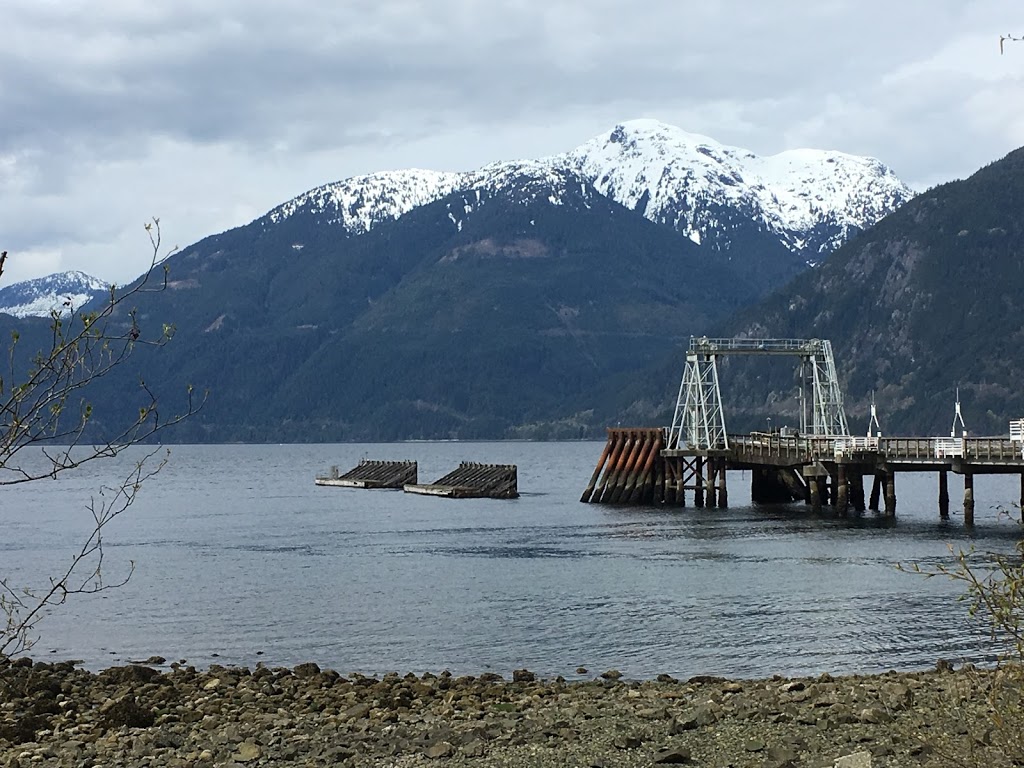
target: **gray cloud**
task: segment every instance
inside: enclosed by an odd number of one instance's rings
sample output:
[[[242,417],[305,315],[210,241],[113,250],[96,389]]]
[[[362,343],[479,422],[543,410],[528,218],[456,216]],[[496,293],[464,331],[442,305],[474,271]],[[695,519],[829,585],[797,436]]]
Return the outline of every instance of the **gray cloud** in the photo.
[[[821,146],[877,156],[917,186],[966,174],[1022,143],[1024,44],[998,56],[998,33],[1024,31],[1024,11],[959,0],[778,2],[653,0],[640,6],[615,0],[434,0],[430,4],[397,0],[275,3],[268,0],[179,1],[71,0],[60,3],[14,0],[4,6],[5,40],[0,59],[0,245],[27,258],[13,260],[9,278],[25,277],[56,266],[83,268],[113,280],[127,280],[140,270],[141,220],[157,212],[182,244],[245,221],[308,187],[352,174],[393,167],[470,168],[488,161],[564,151],[621,120],[648,115],[764,154],[795,146]]]

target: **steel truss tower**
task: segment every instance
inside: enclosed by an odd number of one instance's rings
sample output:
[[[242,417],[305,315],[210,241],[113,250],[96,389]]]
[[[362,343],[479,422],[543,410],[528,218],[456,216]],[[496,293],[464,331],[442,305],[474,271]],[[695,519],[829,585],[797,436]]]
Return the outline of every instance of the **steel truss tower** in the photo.
[[[829,437],[849,435],[842,394],[837,377],[831,344],[828,340],[776,339],[712,339],[702,337],[691,339],[672,424],[668,437],[668,447],[698,451],[728,450],[728,440],[717,369],[717,357],[721,355],[783,355],[799,357],[800,367],[801,433]],[[811,391],[809,415],[807,388]]]

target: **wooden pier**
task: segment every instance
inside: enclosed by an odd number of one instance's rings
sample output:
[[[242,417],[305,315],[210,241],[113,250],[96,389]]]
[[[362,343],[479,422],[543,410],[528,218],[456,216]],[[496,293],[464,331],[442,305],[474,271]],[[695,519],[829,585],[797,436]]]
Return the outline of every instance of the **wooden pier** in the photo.
[[[338,467],[332,467],[328,476],[319,476],[315,478],[315,484],[323,486],[374,489],[401,489],[407,484],[416,483],[418,479],[417,461],[384,461],[362,460],[357,466],[344,474],[339,474]]]
[[[517,475],[517,465],[493,464],[484,464],[472,462],[462,462],[457,469],[430,484],[406,484],[403,489],[409,493],[455,498],[486,498],[509,499],[518,498]]]
[[[965,524],[974,524],[974,476],[986,474],[1017,474],[1021,477],[1020,502],[1024,506],[1024,439],[1005,437],[952,438],[783,436],[774,432],[727,436],[728,448],[716,450],[665,448],[669,430],[660,428],[608,429],[607,443],[581,501],[607,504],[685,506],[689,498],[696,507],[728,507],[727,470],[748,470],[751,475],[751,496],[753,503],[783,503],[801,501],[819,510],[828,505],[839,512],[871,510],[896,515],[896,474],[908,472],[937,472],[937,506],[942,517],[949,516],[949,473],[962,476]]]
[[[688,493],[696,507],[726,507],[728,503],[727,470],[750,470],[753,503],[783,503],[801,500],[818,510],[827,504],[841,512],[869,509],[896,516],[896,475],[901,472],[937,471],[939,513],[949,516],[949,472],[963,476],[965,524],[974,524],[974,476],[978,474],[1020,474],[1021,481],[1020,505],[1024,510],[1024,418],[1010,421],[1009,437],[968,437],[957,389],[951,437],[883,437],[873,398],[866,438],[851,436],[831,343],[825,339],[693,337],[690,341],[672,423],[668,428],[608,429],[607,443],[581,501],[589,503],[685,506]],[[797,361],[799,429],[728,435],[719,381],[718,358],[736,356],[787,356]],[[866,495],[866,481],[871,483],[870,495]]]

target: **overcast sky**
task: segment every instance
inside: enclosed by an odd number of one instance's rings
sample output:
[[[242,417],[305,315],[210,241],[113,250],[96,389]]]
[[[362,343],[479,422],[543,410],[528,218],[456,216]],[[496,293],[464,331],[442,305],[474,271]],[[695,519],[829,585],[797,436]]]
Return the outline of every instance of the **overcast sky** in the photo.
[[[3,0],[0,12],[0,250],[11,251],[4,283],[75,268],[121,284],[140,274],[148,260],[143,222],[159,215],[168,244],[184,245],[251,220],[313,186],[362,173],[407,167],[462,171],[495,161],[563,152],[625,120],[649,116],[763,155],[803,146],[877,156],[916,189],[961,177],[1024,143],[1024,42],[1010,42],[1000,56],[999,34],[1024,35],[1024,3],[1016,0],[464,0]]]

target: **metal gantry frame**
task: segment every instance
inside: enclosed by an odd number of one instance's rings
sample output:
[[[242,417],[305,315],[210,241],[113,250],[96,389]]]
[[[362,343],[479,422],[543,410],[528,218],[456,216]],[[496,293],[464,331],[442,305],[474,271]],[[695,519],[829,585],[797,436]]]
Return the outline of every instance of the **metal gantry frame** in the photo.
[[[694,351],[692,339],[691,346],[682,378],[672,425],[669,432],[668,443],[670,447],[689,446],[704,449],[728,449],[728,440],[717,371],[716,356],[700,350]]]
[[[738,338],[713,339],[702,337],[691,338],[672,423],[668,437],[668,447],[698,451],[727,450],[729,446],[717,369],[717,358],[721,355],[783,355],[800,357],[800,403],[801,433],[826,437],[849,436],[849,430],[843,405],[843,396],[839,385],[830,341],[818,339],[760,339]],[[811,388],[810,415],[806,390]]]
[[[849,434],[843,403],[843,397],[837,377],[831,343],[827,340],[809,340],[807,353],[801,356],[801,369],[803,374],[809,369],[811,374],[812,402],[812,422],[807,425],[805,401],[805,379],[801,377],[801,432],[822,436],[845,436]]]

